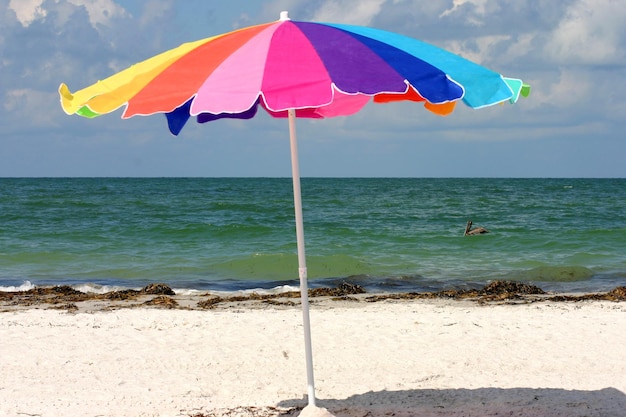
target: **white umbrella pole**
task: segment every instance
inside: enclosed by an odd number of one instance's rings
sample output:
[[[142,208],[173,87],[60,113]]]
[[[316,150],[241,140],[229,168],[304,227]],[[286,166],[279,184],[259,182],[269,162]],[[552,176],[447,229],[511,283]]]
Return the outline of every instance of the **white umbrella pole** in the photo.
[[[294,109],[290,109],[288,112],[292,168],[293,189],[295,213],[298,257],[301,299],[305,345],[308,391],[308,402],[309,406],[315,407],[315,396],[312,351],[309,308],[307,275],[302,208],[298,154],[296,131],[295,124],[296,118]]]

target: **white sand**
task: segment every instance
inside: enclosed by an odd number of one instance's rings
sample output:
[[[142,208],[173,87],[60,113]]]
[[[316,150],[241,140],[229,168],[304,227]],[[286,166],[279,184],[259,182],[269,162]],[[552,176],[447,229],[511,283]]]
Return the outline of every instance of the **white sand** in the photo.
[[[563,303],[545,302],[521,305],[489,305],[441,300],[390,302],[324,302],[312,305],[311,318],[318,404],[338,416],[604,416],[626,417],[626,303],[598,302]],[[185,416],[199,414],[233,416],[272,415],[296,415],[298,411],[289,408],[305,406],[306,381],[300,307],[278,308],[267,307],[194,311],[141,308],[71,314],[63,311],[34,309],[0,313],[0,416]]]

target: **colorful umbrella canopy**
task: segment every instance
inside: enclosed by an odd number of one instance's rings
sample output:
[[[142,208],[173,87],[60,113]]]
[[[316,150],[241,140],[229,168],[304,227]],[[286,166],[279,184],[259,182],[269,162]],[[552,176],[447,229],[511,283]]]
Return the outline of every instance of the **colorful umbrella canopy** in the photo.
[[[369,102],[414,101],[423,103],[425,108],[437,114],[446,115],[453,112],[456,102],[461,101],[474,109],[505,102],[515,103],[520,95],[527,96],[531,88],[518,79],[508,78],[442,49],[405,36],[371,28],[337,24],[291,21],[283,11],[279,20],[184,44],[133,66],[93,85],[72,94],[64,83],[58,88],[64,112],[91,118],[125,107],[122,118],[162,113],[166,115],[170,131],[177,136],[191,116],[201,123],[224,118],[253,118],[260,107],[272,116],[289,118],[297,245],[306,357],[309,410],[316,410],[309,315],[308,292],[297,144],[295,129],[295,117],[320,118],[349,115],[357,112]]]
[[[479,108],[507,101],[514,102],[530,89],[519,80],[508,78],[447,51],[423,42],[397,34],[371,28],[336,24],[290,21],[284,12],[279,21],[251,27],[185,44],[130,67],[123,71],[73,94],[64,83],[58,88],[65,113],[94,117],[125,107],[122,117],[166,113],[171,133],[178,134],[190,116],[195,116],[200,123],[223,118],[252,118],[260,106],[274,117],[285,117],[288,109],[296,109],[296,117],[317,118],[349,115],[359,111],[368,101],[383,102],[403,100],[422,101],[428,110],[443,115],[451,113],[459,99],[472,108]]]

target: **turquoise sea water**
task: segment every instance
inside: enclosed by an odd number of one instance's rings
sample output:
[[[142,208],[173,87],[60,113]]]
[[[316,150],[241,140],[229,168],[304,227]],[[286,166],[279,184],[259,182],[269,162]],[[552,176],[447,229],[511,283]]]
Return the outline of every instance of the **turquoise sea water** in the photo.
[[[571,291],[599,291],[626,284],[626,179],[506,179],[304,178],[302,184],[308,274],[311,286],[328,285],[346,280],[363,285],[371,291],[419,291],[482,285],[492,279],[512,279],[532,282],[548,290]],[[0,289],[63,284],[95,288],[137,288],[152,282],[164,282],[176,289],[234,290],[297,285],[297,264],[291,178],[158,178],[136,179],[110,178],[72,178],[28,179],[0,178]],[[464,238],[463,232],[467,219],[490,230],[489,234]]]

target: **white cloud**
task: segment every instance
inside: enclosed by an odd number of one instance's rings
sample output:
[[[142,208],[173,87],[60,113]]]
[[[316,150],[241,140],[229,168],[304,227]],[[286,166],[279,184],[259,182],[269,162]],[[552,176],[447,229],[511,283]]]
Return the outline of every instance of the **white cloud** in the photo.
[[[300,11],[304,9],[300,0],[271,0],[263,3],[261,15],[261,21],[271,21],[279,19],[279,13],[282,11],[288,11],[291,19],[298,20],[305,20],[306,16],[301,15]]]
[[[7,113],[11,113],[18,124],[27,121],[29,128],[57,126],[59,121],[57,112],[51,111],[42,111],[43,108],[48,108],[54,103],[55,105],[58,101],[57,94],[53,91],[40,91],[29,88],[22,88],[9,90],[4,94],[2,106]]]
[[[14,12],[18,20],[23,27],[28,27],[34,22],[45,18],[48,14],[51,8],[63,10],[63,5],[68,3],[78,7],[84,7],[88,14],[90,24],[95,28],[101,25],[108,25],[111,19],[128,16],[126,10],[112,0],[77,0],[57,1],[53,4],[46,6],[43,0],[10,0],[8,8]],[[67,15],[66,18],[61,20],[67,20]]]
[[[48,14],[42,7],[43,0],[10,0],[8,8],[15,13],[18,20],[23,27],[27,27],[36,20],[43,18]]]
[[[468,44],[465,40],[456,40],[446,43],[445,48],[450,51],[459,55],[467,59],[480,64],[484,62],[486,57],[492,56],[496,55],[491,51],[496,48],[500,42],[510,41],[510,36],[506,35],[493,35],[473,38]]]
[[[27,94],[27,89],[19,89],[17,90],[11,90],[6,92],[5,97],[3,101],[3,107],[5,111],[12,111],[18,109],[20,106],[20,102],[24,102],[23,101]]]
[[[386,0],[362,0],[357,3],[349,0],[331,0],[323,3],[316,12],[312,20],[317,21],[322,21],[337,22],[358,25],[368,25],[372,20],[380,11],[382,6]]]
[[[623,63],[625,58],[624,41],[626,37],[626,27],[624,23],[626,19],[626,4],[621,0],[580,0],[570,6],[564,15],[563,19],[553,32],[552,37],[546,48],[547,55],[560,62],[594,64],[608,64]]]
[[[157,21],[168,12],[172,7],[172,3],[168,0],[151,0],[145,4],[143,9],[142,14],[139,20],[141,26],[145,26]]]
[[[117,4],[112,0],[68,0],[68,2],[78,6],[83,6],[87,11],[91,25],[95,28],[99,25],[108,25],[110,20],[115,18],[128,16],[128,14],[124,8]]]
[[[590,80],[585,71],[580,71],[564,68],[557,76],[552,79],[550,83],[534,91],[532,97],[533,105],[551,104],[553,106],[563,109],[570,107],[572,103],[582,103],[587,102],[588,98],[593,95],[593,82]]]
[[[288,11],[291,19],[298,20],[352,24],[357,25],[368,25],[381,11],[384,5],[388,0],[362,0],[358,2],[351,0],[314,0],[305,2],[301,0],[271,0],[263,3],[261,15],[261,21],[270,21],[278,19],[280,11]],[[397,0],[392,1],[396,4]]]
[[[533,48],[533,42],[535,38],[535,34],[531,33],[526,33],[519,36],[514,43],[511,44],[509,48],[509,53],[508,55],[514,59],[520,56],[528,55],[532,52]]]
[[[486,12],[486,5],[489,0],[453,0],[453,6],[441,13],[439,17],[443,17],[459,12],[459,9],[466,4],[470,4],[474,6],[475,13],[481,16],[485,16]],[[484,22],[482,20],[478,20],[475,16],[469,15],[465,17],[470,24],[480,25]]]

